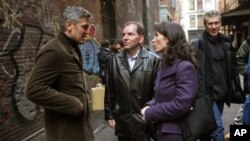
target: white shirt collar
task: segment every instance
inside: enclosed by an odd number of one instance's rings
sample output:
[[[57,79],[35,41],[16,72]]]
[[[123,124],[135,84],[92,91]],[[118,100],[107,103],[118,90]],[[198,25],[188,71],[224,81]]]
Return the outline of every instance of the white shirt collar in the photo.
[[[141,51],[139,49],[136,54],[133,56],[131,56],[127,54],[127,57],[132,59],[133,57],[133,59],[138,57],[139,52]]]
[[[131,72],[132,70],[137,58],[140,51],[139,49],[138,52],[133,56],[131,56],[127,55],[128,59],[128,60],[129,65],[130,67]]]

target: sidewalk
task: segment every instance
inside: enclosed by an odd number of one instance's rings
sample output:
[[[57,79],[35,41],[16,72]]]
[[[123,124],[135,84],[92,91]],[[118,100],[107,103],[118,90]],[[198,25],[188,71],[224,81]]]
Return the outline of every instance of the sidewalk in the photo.
[[[117,141],[117,137],[114,134],[114,129],[110,128],[104,120],[104,111],[102,110],[98,110],[100,111],[93,111],[91,114],[91,122],[93,130],[95,137],[95,141]],[[225,107],[222,118],[223,118],[223,122],[225,129],[225,133],[229,132],[229,128],[230,124],[233,124],[233,119],[235,115],[236,115],[238,110],[241,106],[240,104],[232,104],[229,109],[226,105]],[[40,130],[26,138],[20,141],[45,141],[44,130],[45,129],[42,129]]]
[[[102,110],[96,110],[98,111],[93,111],[91,114],[91,123],[93,130],[95,136],[100,133],[103,129],[107,127],[107,125],[104,119],[104,111]],[[45,139],[44,128],[43,128],[38,131],[32,134],[24,139],[20,140],[23,141],[45,141]]]
[[[106,127],[106,121],[104,119],[104,111],[102,110],[96,110],[98,111],[93,111],[91,114],[91,123],[93,130],[94,134],[98,134],[102,129]]]

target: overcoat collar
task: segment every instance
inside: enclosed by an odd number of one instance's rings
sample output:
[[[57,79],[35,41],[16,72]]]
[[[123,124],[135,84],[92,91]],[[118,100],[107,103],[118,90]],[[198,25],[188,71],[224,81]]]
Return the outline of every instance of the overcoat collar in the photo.
[[[63,45],[67,51],[68,52],[72,55],[73,58],[81,69],[82,71],[83,69],[83,62],[82,57],[78,44],[64,34],[65,33],[60,32],[57,37],[58,37],[59,40]]]
[[[169,76],[170,75],[171,75],[176,72],[177,66],[181,60],[180,59],[176,59],[172,64],[165,64],[165,62],[161,61],[161,64],[159,69],[159,73],[160,73],[162,78],[165,77]]]
[[[131,72],[134,72],[137,68],[143,64],[145,58],[148,58],[149,56],[146,52],[148,51],[143,47],[141,45],[141,48],[136,60],[136,61],[133,68]],[[123,60],[125,60],[121,62],[125,63],[127,64],[122,64],[128,68],[126,69],[130,71],[130,70],[127,59],[127,52],[126,50],[118,54],[118,57]]]

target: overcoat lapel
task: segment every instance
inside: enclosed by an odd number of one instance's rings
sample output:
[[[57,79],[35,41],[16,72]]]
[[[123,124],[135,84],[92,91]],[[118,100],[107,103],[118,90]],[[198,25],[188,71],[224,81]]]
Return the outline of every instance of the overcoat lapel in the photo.
[[[119,57],[120,61],[119,59],[120,63],[118,61],[117,64],[119,64],[120,69],[125,69],[129,71],[130,73],[130,68],[128,63],[126,55],[128,55],[124,52],[120,53],[119,52]]]
[[[74,47],[77,49],[74,49],[74,48],[70,43],[66,41],[65,36],[64,38],[62,34],[59,34],[58,38],[62,44],[62,46],[67,50],[64,50],[71,54],[73,58],[76,62],[77,64],[81,69],[82,71],[83,69],[82,63],[83,64],[81,53],[79,47],[79,46]]]
[[[141,48],[136,61],[132,70],[132,73],[138,69],[144,62],[144,58],[147,58],[149,56],[145,54],[145,50],[142,46]]]
[[[174,69],[174,64],[170,66],[165,66],[167,65],[162,64],[162,67],[161,65],[159,72],[161,73],[158,73],[162,76],[158,76],[161,78],[159,79],[164,79],[164,78],[169,76],[173,74],[175,70]]]
[[[132,70],[132,74],[135,70],[136,72],[136,69],[140,67],[143,63],[143,61],[144,63],[143,58],[138,58],[136,61]]]
[[[72,53],[72,55],[74,59],[80,68],[83,69],[82,63],[83,65],[82,61],[83,63],[82,57],[80,52],[79,55],[76,53],[77,52],[73,50]]]

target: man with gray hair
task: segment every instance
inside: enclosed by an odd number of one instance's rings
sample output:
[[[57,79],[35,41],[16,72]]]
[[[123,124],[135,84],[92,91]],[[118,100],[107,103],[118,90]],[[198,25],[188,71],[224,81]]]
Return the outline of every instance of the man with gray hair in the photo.
[[[44,45],[39,51],[35,59],[35,64],[30,74],[26,89],[27,98],[44,108],[44,118],[46,137],[46,141],[93,141],[94,137],[90,123],[90,118],[89,101],[87,97],[87,90],[84,84],[82,61],[81,53],[78,46],[78,43],[82,43],[88,33],[89,21],[92,16],[87,10],[81,7],[69,6],[63,12],[60,23],[61,31],[56,37]]]
[[[206,136],[202,137],[199,141],[210,141],[211,139],[214,141],[224,141],[224,130],[222,118],[223,109],[225,102],[229,107],[230,101],[230,97],[232,90],[231,80],[231,76],[232,72],[231,67],[232,62],[231,57],[231,47],[229,42],[225,40],[225,36],[220,33],[221,23],[221,16],[219,12],[214,10],[210,10],[204,14],[204,20],[205,31],[200,35],[198,39],[192,42],[193,46],[197,49],[197,61],[199,68],[198,67],[199,88],[198,92],[204,95],[208,95],[213,101],[213,108],[214,114],[216,121],[216,129]]]

